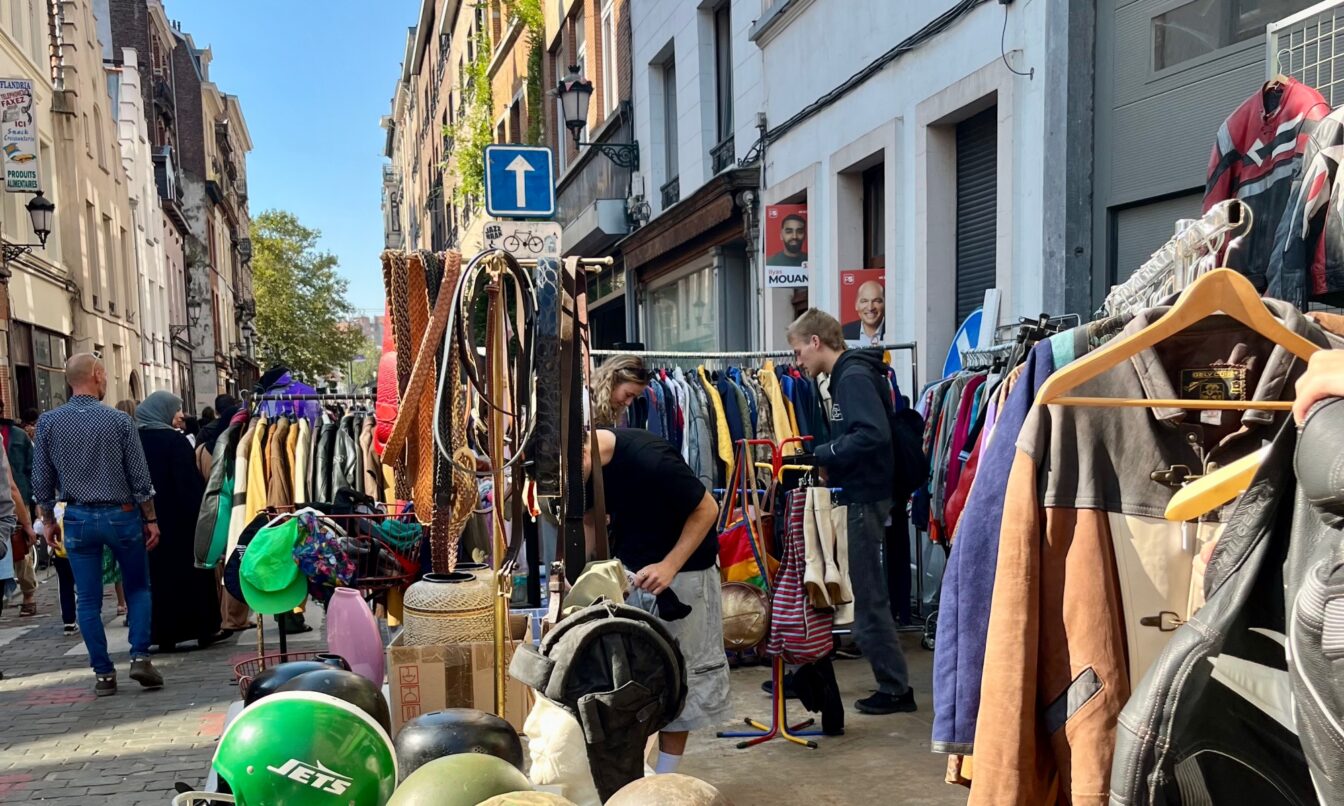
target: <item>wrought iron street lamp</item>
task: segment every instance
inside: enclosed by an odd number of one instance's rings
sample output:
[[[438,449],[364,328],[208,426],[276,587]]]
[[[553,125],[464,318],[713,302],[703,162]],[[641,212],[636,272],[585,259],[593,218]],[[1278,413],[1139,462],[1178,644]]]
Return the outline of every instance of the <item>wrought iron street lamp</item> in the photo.
[[[559,81],[556,88],[561,117],[572,134],[576,146],[594,148],[613,162],[616,166],[633,170],[639,170],[639,142],[621,143],[593,143],[580,141],[581,134],[587,124],[587,109],[593,93],[593,84],[581,76],[577,65],[570,65],[568,74]]]
[[[31,253],[34,248],[44,248],[47,239],[51,232],[53,215],[55,208],[54,203],[45,197],[43,191],[37,191],[35,195],[26,206],[33,230],[38,237],[39,243],[19,244],[3,243],[3,251],[2,258],[7,270],[7,264],[25,254]]]

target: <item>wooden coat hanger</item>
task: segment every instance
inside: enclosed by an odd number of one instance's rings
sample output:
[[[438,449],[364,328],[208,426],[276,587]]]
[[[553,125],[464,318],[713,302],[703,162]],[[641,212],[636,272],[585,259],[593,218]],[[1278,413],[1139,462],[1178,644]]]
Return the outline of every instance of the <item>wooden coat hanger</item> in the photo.
[[[1247,491],[1269,450],[1267,446],[1193,481],[1176,491],[1165,509],[1164,516],[1168,521],[1193,521],[1235,499]]]
[[[1047,380],[1037,396],[1037,404],[1107,407],[1168,408],[1194,410],[1253,410],[1286,411],[1291,409],[1292,401],[1171,400],[1139,398],[1068,397],[1067,393],[1170,337],[1215,314],[1225,314],[1305,361],[1320,348],[1286,327],[1267,309],[1251,282],[1234,270],[1219,268],[1202,275],[1184,291],[1170,310],[1153,324],[1127,337],[1114,341],[1065,367]]]

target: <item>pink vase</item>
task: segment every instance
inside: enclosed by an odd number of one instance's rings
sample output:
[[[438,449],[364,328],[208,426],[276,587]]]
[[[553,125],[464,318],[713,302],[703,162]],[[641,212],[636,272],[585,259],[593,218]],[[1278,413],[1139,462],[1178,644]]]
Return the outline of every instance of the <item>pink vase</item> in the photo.
[[[384,650],[377,622],[368,606],[356,589],[342,587],[335,590],[326,612],[326,629],[328,650],[346,659],[352,671],[367,678],[380,688],[383,684],[385,671]]]

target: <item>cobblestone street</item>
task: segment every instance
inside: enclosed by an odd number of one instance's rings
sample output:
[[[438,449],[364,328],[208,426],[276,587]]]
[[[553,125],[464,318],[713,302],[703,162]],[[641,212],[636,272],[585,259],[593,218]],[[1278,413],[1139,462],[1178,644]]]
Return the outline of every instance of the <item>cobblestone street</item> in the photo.
[[[178,780],[197,788],[205,782],[216,743],[238,694],[232,678],[232,665],[256,656],[256,632],[249,631],[208,649],[156,655],[153,660],[167,680],[164,690],[143,692],[128,676],[127,630],[116,612],[112,588],[105,589],[104,616],[110,647],[119,672],[119,693],[113,697],[95,698],[83,640],[62,634],[55,576],[39,570],[38,617],[20,618],[16,598],[7,601],[0,627],[0,802],[113,806],[170,803]],[[921,711],[894,717],[867,717],[854,713],[848,702],[872,688],[871,672],[864,660],[836,663],[836,671],[847,705],[846,736],[823,738],[820,750],[808,750],[780,741],[741,752],[709,732],[693,733],[682,771],[714,783],[739,806],[770,803],[839,806],[856,802],[853,790],[840,782],[863,780],[870,791],[902,792],[901,802],[910,806],[965,803],[965,790],[942,783],[944,758],[929,752],[931,652],[920,649],[916,633],[902,637]],[[765,667],[747,667],[733,672],[734,730],[743,714],[768,718],[768,701],[758,688],[769,672]],[[317,649],[323,644],[320,608],[310,607],[307,619],[314,631],[289,638],[292,650]],[[268,652],[276,651],[275,629],[267,624]],[[789,704],[792,719],[803,718],[796,701]]]
[[[199,785],[207,774],[216,741],[222,731],[229,705],[237,700],[237,687],[232,682],[232,664],[255,656],[255,630],[209,648],[155,656],[154,661],[168,682],[161,691],[144,691],[127,677],[127,629],[115,614],[115,598],[108,587],[103,612],[111,652],[118,665],[119,691],[114,697],[96,698],[92,690],[93,677],[81,637],[62,635],[55,576],[39,570],[38,617],[20,618],[15,600],[7,601],[0,623],[0,738],[0,802],[68,804],[168,804],[176,781]],[[291,638],[291,647],[319,640],[320,630]]]

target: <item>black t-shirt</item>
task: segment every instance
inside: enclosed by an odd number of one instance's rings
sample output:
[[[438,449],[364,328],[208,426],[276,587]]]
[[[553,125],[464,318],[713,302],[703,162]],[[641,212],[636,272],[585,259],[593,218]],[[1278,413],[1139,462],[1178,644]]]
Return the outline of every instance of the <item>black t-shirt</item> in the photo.
[[[612,460],[603,467],[605,502],[610,522],[609,532],[614,555],[633,571],[663,561],[676,544],[687,520],[703,499],[707,490],[672,445],[662,438],[641,429],[614,429],[616,443]],[[683,566],[682,571],[701,570],[715,566],[718,553],[717,524],[712,524],[704,539]],[[593,500],[590,480],[587,501]]]

